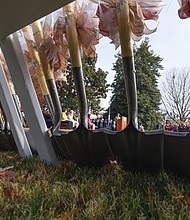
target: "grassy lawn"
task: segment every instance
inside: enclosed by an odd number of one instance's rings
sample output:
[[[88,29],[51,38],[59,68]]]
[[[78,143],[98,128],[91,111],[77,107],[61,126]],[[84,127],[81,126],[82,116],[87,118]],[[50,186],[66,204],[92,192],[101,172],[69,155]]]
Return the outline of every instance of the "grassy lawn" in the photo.
[[[3,168],[10,166],[15,166],[11,169],[0,173],[0,220],[19,219],[32,219],[36,220],[41,219],[72,220],[70,219],[81,220],[104,220],[153,219],[190,219],[190,181],[161,172],[153,176],[146,173],[133,173],[124,171],[119,165],[108,165],[99,170],[86,168],[80,168],[70,161],[60,160],[57,165],[47,165],[41,162],[37,156],[23,159],[15,152],[0,152],[0,167]]]

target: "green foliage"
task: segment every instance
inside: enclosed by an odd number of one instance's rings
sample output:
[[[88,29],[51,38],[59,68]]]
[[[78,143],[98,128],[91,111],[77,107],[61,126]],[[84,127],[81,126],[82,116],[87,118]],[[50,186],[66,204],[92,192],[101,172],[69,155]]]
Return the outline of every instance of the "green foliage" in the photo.
[[[66,72],[67,74],[67,82],[57,82],[57,86],[59,95],[60,101],[63,107],[68,108],[74,109],[77,110],[79,108],[78,105],[77,95],[75,87],[74,79],[72,75],[72,69],[70,60],[69,59]]]
[[[37,156],[24,159],[14,152],[1,153],[0,154],[1,167],[5,167],[15,165],[12,171],[16,173],[15,177],[11,180],[7,179],[1,179],[0,186],[0,219],[5,220],[9,219],[24,220],[31,220],[58,219],[93,220],[103,219],[110,220],[139,219],[189,219],[190,213],[189,205],[190,187],[188,179],[178,178],[164,172],[159,173],[152,175],[145,173],[138,173],[126,172],[118,165],[113,166],[108,165],[100,169],[81,168],[69,161],[61,160],[55,165],[47,165],[41,162]],[[67,215],[69,212],[74,214]]]
[[[163,68],[160,64],[162,60],[159,56],[155,55],[153,51],[151,51],[148,39],[145,39],[141,44],[138,49],[135,44],[134,49],[134,59],[136,75],[137,92],[138,106],[138,118],[139,124],[143,124],[146,129],[154,129],[158,123],[160,119],[159,108],[161,96],[158,87],[158,77],[160,76],[159,71]],[[122,115],[127,116],[127,101],[125,89],[124,84],[123,74],[122,59],[120,52],[116,57],[116,61],[113,67],[116,73],[114,81],[112,85],[113,91],[113,95],[111,99],[111,113],[115,115],[118,111]]]
[[[82,59],[82,66],[84,78],[84,81],[88,105],[92,110],[96,111],[100,110],[100,102],[102,98],[106,98],[106,94],[108,90],[108,86],[106,79],[108,73],[99,68],[97,71],[95,66],[97,59],[91,60],[86,56],[85,55]],[[58,84],[58,90],[60,98],[62,105],[63,106],[67,108],[77,109],[79,108],[76,90],[70,62],[68,62],[67,73],[67,83]]]
[[[98,68],[97,72],[95,66],[97,59],[93,60],[91,60],[86,56],[84,56],[82,60],[82,63],[84,75],[84,79],[87,97],[88,102],[88,106],[93,110],[96,111],[100,110],[100,104],[101,98],[106,98],[108,89],[109,84],[108,86],[106,79],[108,72],[104,72],[102,69]]]
[[[111,86],[112,86],[113,90],[112,92],[113,94],[110,101],[111,103],[110,107],[111,111],[111,115],[115,115],[118,113],[119,113],[124,116],[127,116],[127,101],[126,97],[125,86],[123,78],[123,70],[122,57],[120,53],[119,53],[115,56],[116,60],[113,66],[113,70],[115,70],[116,74],[113,82]]]

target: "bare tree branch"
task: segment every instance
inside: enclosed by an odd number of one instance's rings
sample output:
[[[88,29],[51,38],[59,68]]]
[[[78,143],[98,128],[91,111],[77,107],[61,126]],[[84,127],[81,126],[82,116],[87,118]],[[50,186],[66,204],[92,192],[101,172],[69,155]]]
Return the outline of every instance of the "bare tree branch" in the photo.
[[[184,69],[186,68],[179,69],[173,68],[165,73],[165,76],[163,81],[161,90],[162,100],[165,110],[169,117],[171,117],[171,111],[173,115],[173,118],[176,118],[183,122],[190,116],[190,69]]]

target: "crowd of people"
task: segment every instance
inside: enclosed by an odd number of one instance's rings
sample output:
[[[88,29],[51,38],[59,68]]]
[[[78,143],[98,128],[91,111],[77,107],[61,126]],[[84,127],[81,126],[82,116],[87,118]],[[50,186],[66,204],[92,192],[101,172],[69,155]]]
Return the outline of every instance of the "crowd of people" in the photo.
[[[91,114],[88,114],[88,128],[91,130],[105,128],[115,131],[116,131],[116,124],[118,119],[120,119],[120,115],[118,115],[115,117],[109,120],[108,119],[107,117],[99,116],[99,117],[97,116],[93,119],[91,118]]]
[[[170,123],[165,124],[164,129],[168,131],[183,132],[190,132],[190,124],[185,122],[181,123],[177,124],[179,123],[174,123],[170,122]]]
[[[79,125],[79,113],[74,111],[75,110],[64,108],[63,107],[62,114],[62,122],[64,121],[68,121],[72,122],[72,128],[74,129],[78,127]]]
[[[88,117],[88,129],[93,130],[102,128],[106,128],[110,125],[109,124],[106,118],[102,117],[104,116],[94,118],[94,119],[91,118],[91,114],[89,112]]]
[[[72,126],[72,129],[77,128],[79,124],[79,114],[73,110],[72,109],[68,109],[64,108],[62,110],[62,114],[61,123],[64,122],[71,122]],[[47,127],[49,128],[53,127],[53,124],[50,112],[46,105],[44,105],[42,109],[42,111]]]
[[[101,115],[97,115],[89,113],[88,114],[88,128],[89,130],[93,130],[97,129],[106,128],[115,131],[116,129],[116,122],[120,117],[120,115],[118,115],[114,118],[109,120],[105,116]],[[79,119],[80,115],[78,112],[71,109],[63,108],[62,111],[62,115],[61,124],[60,128],[63,128],[64,130],[65,126],[64,125],[70,124],[73,126],[69,126],[69,129],[74,129],[78,127],[79,125]],[[51,116],[49,110],[45,104],[42,109],[42,113],[43,113],[46,124],[48,128],[54,127],[53,126],[53,124]]]

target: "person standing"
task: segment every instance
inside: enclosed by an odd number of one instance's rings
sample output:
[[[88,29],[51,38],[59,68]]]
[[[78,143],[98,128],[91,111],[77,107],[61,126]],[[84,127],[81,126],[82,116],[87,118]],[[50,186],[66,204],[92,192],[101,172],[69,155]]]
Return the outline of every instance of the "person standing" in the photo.
[[[63,108],[62,115],[62,121],[69,119],[67,117],[67,109],[65,108]]]
[[[94,123],[91,122],[91,117],[90,119],[91,114],[89,112],[88,117],[88,129],[93,130],[95,130],[96,127]]]
[[[77,128],[78,127],[78,123],[75,119],[74,121],[74,111],[72,110],[70,110],[67,117],[69,118],[67,119],[73,122],[73,128]]]

